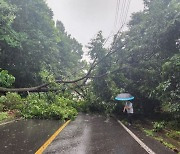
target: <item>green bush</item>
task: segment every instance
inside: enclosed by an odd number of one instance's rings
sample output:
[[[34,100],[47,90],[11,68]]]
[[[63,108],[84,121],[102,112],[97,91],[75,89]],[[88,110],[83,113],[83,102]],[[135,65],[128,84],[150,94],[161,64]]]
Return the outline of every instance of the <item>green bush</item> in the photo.
[[[21,96],[16,93],[7,93],[6,96],[1,96],[0,99],[0,111],[4,111],[18,109],[22,108],[23,104],[23,99],[22,101]]]
[[[0,104],[0,112],[2,112],[4,108],[4,106],[1,102]]]
[[[7,98],[5,96],[1,96],[0,99],[0,112],[4,111],[4,103],[6,102]]]
[[[165,122],[163,121],[161,122],[155,122],[153,126],[153,131],[155,132],[159,132],[163,130],[165,126]]]
[[[26,118],[44,118],[48,117],[47,111],[48,105],[46,101],[42,99],[37,98],[39,97],[34,97],[33,95],[33,98],[30,94],[30,97],[29,95],[25,101],[25,106],[26,107],[22,108],[21,112],[22,110],[22,115]]]
[[[0,115],[0,121],[1,121],[8,118],[8,113],[6,112],[1,112]]]
[[[87,102],[82,100],[79,100],[81,101],[77,101],[76,104],[75,102],[73,106],[75,107],[77,111],[82,112],[87,112]]]
[[[74,103],[75,102],[59,96],[54,95],[54,97],[52,94],[47,97],[44,95],[40,96],[42,97],[40,99],[39,96],[35,94],[32,94],[28,96],[25,102],[25,106],[22,111],[23,116],[26,118],[33,118],[54,119],[58,119],[62,120],[69,119],[74,119],[77,114],[77,110],[73,107]],[[51,97],[51,101],[50,99]]]
[[[53,118],[54,119],[59,119],[64,120],[69,119],[73,119],[75,118],[77,114],[77,110],[72,107],[66,107],[60,106],[53,104],[48,108],[49,110],[49,116]]]
[[[22,99],[21,96],[16,93],[7,93],[6,96],[1,96],[0,99],[0,111],[6,111],[13,110],[17,112],[20,115],[26,118],[31,118],[50,119],[58,119],[62,120],[69,119],[74,119],[78,113],[77,110],[78,109],[80,110],[82,104],[74,101],[55,94],[50,92],[51,93],[41,94],[42,95],[35,94],[31,94],[27,96],[27,98]]]
[[[10,87],[15,81],[15,77],[9,74],[7,70],[2,70],[0,67],[0,86],[3,87]]]
[[[6,96],[6,98],[4,98],[4,103],[3,101],[4,108],[5,110],[9,110],[20,109],[23,107],[23,100],[22,100],[20,95],[16,93],[7,93]]]
[[[112,102],[107,102],[99,100],[97,100],[93,102],[88,102],[86,106],[84,107],[86,107],[88,111],[95,113],[98,112],[96,113],[101,113],[106,115],[110,115],[114,112],[116,107],[116,103]]]
[[[74,119],[77,114],[76,106],[76,102],[72,100],[70,100],[66,98],[58,96],[55,97],[55,101],[52,105],[51,103],[50,110],[50,112],[51,116],[56,118],[64,120],[65,119]]]

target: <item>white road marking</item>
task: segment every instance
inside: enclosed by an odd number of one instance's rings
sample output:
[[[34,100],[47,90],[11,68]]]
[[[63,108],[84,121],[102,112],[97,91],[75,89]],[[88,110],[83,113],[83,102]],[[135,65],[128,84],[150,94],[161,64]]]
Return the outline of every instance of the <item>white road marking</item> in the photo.
[[[153,151],[144,143],[131,131],[120,121],[118,120],[117,120],[119,124],[120,122],[120,124],[132,137],[139,143],[141,147],[145,149],[147,152],[147,153],[152,154],[157,154]]]

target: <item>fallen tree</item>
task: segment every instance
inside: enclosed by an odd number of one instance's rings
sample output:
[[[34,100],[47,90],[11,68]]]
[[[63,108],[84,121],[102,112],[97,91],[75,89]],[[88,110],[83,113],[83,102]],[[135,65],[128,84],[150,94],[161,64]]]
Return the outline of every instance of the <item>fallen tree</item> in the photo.
[[[100,78],[116,71],[117,69],[111,72],[108,72],[104,74],[96,76],[91,75],[93,69],[106,58],[110,56],[119,50],[114,49],[113,51],[113,46],[117,43],[117,39],[119,34],[119,32],[114,36],[114,40],[112,45],[107,54],[102,58],[97,61],[97,58],[94,58],[94,60],[91,64],[89,69],[85,75],[84,76],[74,80],[56,80],[52,83],[45,83],[34,87],[20,88],[8,88],[0,87],[0,91],[1,93],[10,92],[19,92],[17,93],[26,92],[40,92],[57,91],[61,89],[57,88],[53,88],[49,87],[50,85],[54,83],[61,84],[67,84],[76,83],[80,81],[82,81],[82,84],[77,86],[79,88],[84,85],[85,85],[88,79],[92,78]],[[123,44],[122,47],[124,46]]]

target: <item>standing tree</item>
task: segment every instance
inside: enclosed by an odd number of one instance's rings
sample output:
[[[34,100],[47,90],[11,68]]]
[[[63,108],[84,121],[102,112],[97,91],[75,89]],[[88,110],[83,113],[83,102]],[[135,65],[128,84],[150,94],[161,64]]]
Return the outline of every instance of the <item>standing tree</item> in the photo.
[[[109,83],[107,76],[98,77],[100,76],[107,73],[111,65],[110,61],[110,57],[104,58],[106,54],[107,54],[108,50],[106,50],[103,46],[105,40],[102,35],[102,34],[101,30],[97,35],[95,39],[92,39],[90,43],[89,44],[88,48],[89,50],[89,54],[92,60],[95,60],[100,61],[103,57],[104,59],[98,65],[93,71],[93,74],[99,78],[94,78],[92,82],[93,90],[94,93],[100,100],[109,101],[112,96],[110,89],[109,85],[108,87],[108,81]]]

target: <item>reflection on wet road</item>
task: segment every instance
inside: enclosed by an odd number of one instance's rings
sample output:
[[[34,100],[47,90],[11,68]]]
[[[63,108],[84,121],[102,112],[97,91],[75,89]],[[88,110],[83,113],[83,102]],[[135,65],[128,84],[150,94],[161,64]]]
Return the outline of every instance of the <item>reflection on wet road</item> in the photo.
[[[127,132],[117,121],[116,119],[112,118],[106,118],[105,116],[99,115],[83,114],[79,114],[75,121],[71,121],[66,127],[55,139],[47,148],[42,154],[147,154],[148,152],[137,142]],[[165,148],[162,144],[157,141],[148,139],[146,143],[156,154],[173,154],[173,152]],[[146,135],[144,139],[148,138]],[[148,153],[151,154],[153,153]]]
[[[31,154],[35,153],[38,148],[58,129],[62,123],[60,121],[52,120],[21,120],[19,121],[0,126],[0,154],[24,154],[31,153]]]
[[[73,121],[72,121],[64,128],[60,121],[50,120],[22,120],[4,125],[0,125],[0,154],[34,154],[46,142],[47,142],[50,136],[56,134],[57,130],[63,129],[56,137],[47,147],[43,153],[44,154],[148,154],[127,132],[117,121],[113,118],[106,119],[106,117],[99,115],[83,114],[79,114],[77,118]],[[159,142],[149,138],[146,136],[140,136],[141,140],[145,141],[146,145],[150,148],[157,154],[173,154],[173,152],[163,146]]]
[[[44,152],[46,154],[147,154],[147,153],[124,129],[118,124],[116,120],[111,118],[112,119],[108,120],[103,116],[99,115],[79,115],[77,119],[76,120],[71,122],[56,138],[47,148]]]

